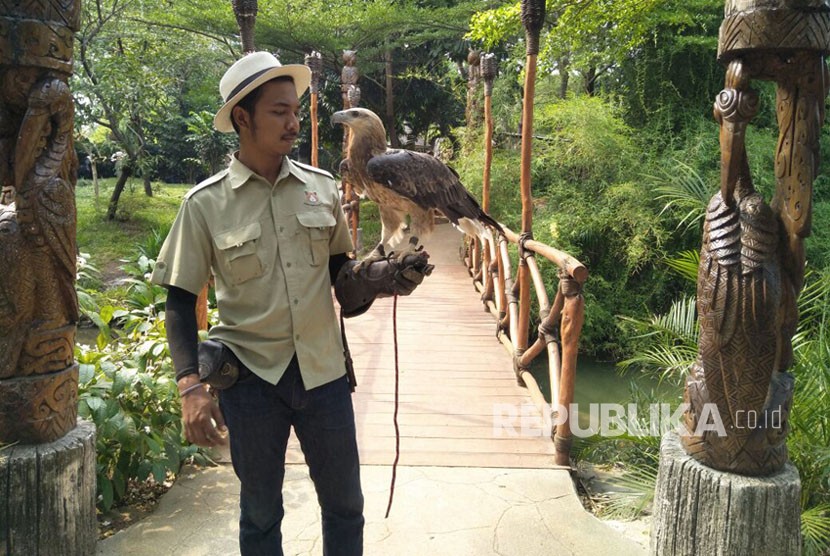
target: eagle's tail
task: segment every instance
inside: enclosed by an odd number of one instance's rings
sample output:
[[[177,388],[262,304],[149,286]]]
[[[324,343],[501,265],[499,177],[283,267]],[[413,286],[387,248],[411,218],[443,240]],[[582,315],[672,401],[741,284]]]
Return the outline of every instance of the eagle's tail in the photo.
[[[501,234],[504,234],[504,230],[498,222],[482,210],[480,215],[478,217],[478,221],[483,224],[489,226],[497,231]]]

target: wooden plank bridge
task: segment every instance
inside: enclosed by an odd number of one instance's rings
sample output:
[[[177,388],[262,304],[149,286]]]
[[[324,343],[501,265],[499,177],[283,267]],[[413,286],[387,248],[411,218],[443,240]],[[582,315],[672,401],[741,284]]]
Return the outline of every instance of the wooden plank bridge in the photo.
[[[554,467],[554,446],[547,434],[521,436],[521,415],[530,416],[530,432],[537,412],[526,390],[517,384],[511,356],[496,336],[496,323],[481,302],[466,267],[461,260],[462,234],[446,224],[438,226],[425,243],[435,270],[412,295],[398,299],[396,317],[399,357],[399,391],[400,465],[418,466],[533,468]],[[358,383],[354,399],[361,464],[391,465],[395,457],[395,431],[393,423],[395,378],[393,299],[378,299],[366,314],[345,321]],[[298,440],[292,435],[287,456],[289,463],[303,462]],[[503,419],[510,420],[511,411],[516,411],[515,434],[505,428],[493,427]]]

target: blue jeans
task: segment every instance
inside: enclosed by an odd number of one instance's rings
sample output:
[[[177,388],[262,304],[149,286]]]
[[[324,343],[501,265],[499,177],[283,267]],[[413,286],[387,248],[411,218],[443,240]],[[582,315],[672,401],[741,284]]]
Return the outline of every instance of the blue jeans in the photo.
[[[314,485],[322,512],[323,552],[325,556],[344,556],[361,555],[363,547],[363,504],[354,417],[350,388],[345,377],[308,391],[304,388],[296,355],[278,384],[274,386],[253,374],[241,380],[234,386],[220,393],[220,406],[229,429],[231,454],[234,470],[241,483],[240,505],[241,509],[239,541],[242,556],[283,556],[280,524],[284,515],[282,489],[285,470],[285,454],[291,426],[295,428]]]

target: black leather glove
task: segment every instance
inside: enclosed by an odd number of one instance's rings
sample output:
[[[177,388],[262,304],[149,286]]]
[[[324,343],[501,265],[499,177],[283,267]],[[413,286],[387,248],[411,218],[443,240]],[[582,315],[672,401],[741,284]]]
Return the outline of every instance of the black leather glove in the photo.
[[[334,284],[335,294],[342,308],[344,317],[352,317],[364,313],[377,297],[386,297],[396,295],[409,295],[435,267],[428,263],[428,254],[422,250],[410,252],[399,258],[393,256],[377,261],[349,261],[343,265]],[[360,267],[356,272],[355,267]]]

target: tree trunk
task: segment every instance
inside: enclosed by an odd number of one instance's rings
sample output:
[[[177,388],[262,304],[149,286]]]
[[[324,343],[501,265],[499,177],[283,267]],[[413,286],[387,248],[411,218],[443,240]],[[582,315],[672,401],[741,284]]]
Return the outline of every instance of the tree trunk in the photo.
[[[146,196],[151,197],[153,196],[152,185],[151,180],[149,175],[145,174],[143,177],[144,191],[146,195]]]
[[[560,78],[559,96],[562,100],[566,98],[569,81],[569,62],[568,58],[563,56],[563,57],[559,59],[558,63]]]
[[[386,102],[386,126],[389,132],[390,144],[392,148],[399,148],[399,143],[397,133],[395,128],[394,105],[393,78],[392,51],[387,47],[385,54]]]
[[[97,162],[95,158],[91,158],[91,170],[93,182],[94,194],[94,198],[96,205],[99,197],[99,187],[97,167]]]
[[[585,91],[589,96],[593,96],[595,91],[595,85],[597,77],[597,69],[595,66],[591,66],[584,74],[585,85]]]
[[[114,220],[115,218],[119,200],[127,181],[132,174],[132,168],[129,164],[125,164],[122,168],[122,170],[116,183],[109,204],[107,214],[107,220]]]

